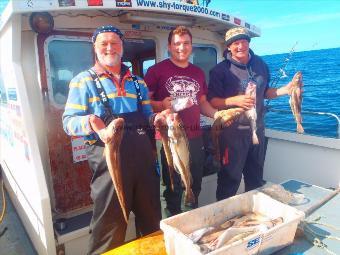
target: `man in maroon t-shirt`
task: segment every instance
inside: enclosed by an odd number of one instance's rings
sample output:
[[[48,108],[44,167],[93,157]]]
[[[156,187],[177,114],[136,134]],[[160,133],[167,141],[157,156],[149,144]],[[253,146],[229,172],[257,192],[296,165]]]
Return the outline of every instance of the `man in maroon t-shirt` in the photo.
[[[189,207],[196,208],[199,194],[201,189],[204,161],[204,149],[202,135],[202,131],[200,127],[200,113],[206,116],[213,118],[217,110],[210,105],[206,98],[207,88],[204,72],[198,67],[189,62],[189,58],[192,52],[192,36],[189,30],[183,26],[179,26],[169,33],[168,42],[168,50],[170,54],[170,58],[162,61],[149,68],[147,73],[144,78],[150,92],[151,105],[156,113],[173,107],[174,102],[181,100],[189,100],[193,105],[178,112],[184,125],[189,142],[190,158],[190,168],[193,180],[192,189],[197,202]],[[174,178],[174,192],[170,187],[170,182],[166,160],[163,149],[162,148],[161,154],[163,182],[165,183],[166,188],[163,194],[167,203],[167,214],[174,215],[181,212],[181,199],[183,190],[180,177],[176,172]]]

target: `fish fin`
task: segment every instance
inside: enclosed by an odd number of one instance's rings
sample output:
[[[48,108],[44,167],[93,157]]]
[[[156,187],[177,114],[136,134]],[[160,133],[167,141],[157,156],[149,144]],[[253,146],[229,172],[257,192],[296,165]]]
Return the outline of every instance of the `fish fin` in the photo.
[[[195,196],[191,188],[187,188],[189,189],[186,189],[185,194],[185,204],[187,205],[196,203],[195,202]]]
[[[256,131],[253,131],[252,140],[253,144],[259,144],[259,141],[257,136]]]
[[[129,213],[127,211],[123,210],[123,215],[126,222],[127,224],[129,220]]]
[[[170,186],[172,191],[174,191],[174,171],[175,171],[173,166],[170,166],[168,165],[169,176],[170,180]]]
[[[106,156],[106,150],[108,150],[104,147],[103,153],[102,156],[104,159]]]
[[[292,101],[292,95],[289,99],[289,104],[293,115],[295,115],[294,112],[294,107]]]
[[[301,134],[304,133],[304,129],[302,125],[299,123],[297,125],[297,132]]]

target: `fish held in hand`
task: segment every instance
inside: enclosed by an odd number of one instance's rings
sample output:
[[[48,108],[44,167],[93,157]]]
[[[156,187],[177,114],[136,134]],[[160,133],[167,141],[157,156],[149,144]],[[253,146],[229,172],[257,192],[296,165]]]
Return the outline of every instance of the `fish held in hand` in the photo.
[[[191,188],[192,184],[192,178],[190,170],[190,160],[189,145],[188,141],[183,125],[182,121],[177,113],[171,113],[166,116],[166,120],[168,127],[169,146],[170,148],[174,166],[176,171],[179,172],[180,175],[185,188],[185,204],[195,204],[195,197],[193,193]]]
[[[122,174],[120,152],[120,145],[122,140],[124,128],[124,118],[117,118],[112,120],[109,125],[105,129],[107,139],[108,138],[105,144],[105,155],[108,168],[115,189],[123,214],[125,221],[128,222],[129,212],[124,191],[123,181]]]
[[[171,101],[171,105],[174,112],[178,112],[183,110],[189,108],[194,105],[194,103],[191,97],[182,97],[184,98],[178,97],[180,98],[176,98],[172,100]]]
[[[215,119],[212,125],[211,130],[212,143],[214,148],[214,157],[217,162],[220,162],[219,138],[219,136],[223,128],[226,127],[230,126],[237,118],[240,114],[244,112],[244,109],[240,108],[229,108],[231,109],[221,110],[215,113],[214,118]]]
[[[297,124],[297,132],[300,133],[304,133],[304,129],[302,125],[301,107],[302,105],[302,93],[301,89],[302,85],[302,74],[299,70],[294,76],[291,82],[292,84],[292,89],[289,101],[290,106],[294,117]]]
[[[248,118],[250,122],[250,126],[252,131],[252,143],[255,144],[259,144],[259,141],[256,133],[257,129],[257,123],[256,125],[257,118],[256,105],[256,101],[254,105],[251,109],[250,109],[245,112],[246,117]],[[245,93],[245,94],[250,96],[256,99],[256,85],[254,82],[250,81],[247,86]]]
[[[159,133],[160,134],[163,146],[164,153],[166,158],[168,169],[170,179],[170,183],[172,191],[174,191],[174,173],[175,169],[173,161],[173,158],[171,153],[169,136],[168,135],[168,128],[166,125],[162,125],[160,124],[156,126],[156,128]]]

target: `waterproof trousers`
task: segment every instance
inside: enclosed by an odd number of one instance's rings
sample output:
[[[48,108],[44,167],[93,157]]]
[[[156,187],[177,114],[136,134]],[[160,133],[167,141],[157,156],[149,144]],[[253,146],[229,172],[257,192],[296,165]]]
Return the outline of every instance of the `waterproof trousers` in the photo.
[[[259,141],[259,145],[252,145],[252,133],[250,127],[246,126],[232,125],[223,129],[219,138],[221,158],[221,168],[218,174],[216,197],[218,201],[235,195],[239,187],[243,173],[245,186],[245,191],[247,191],[258,188],[264,184],[263,177],[263,169],[265,154],[265,142],[264,129],[258,130],[257,134]]]
[[[155,152],[154,152],[149,138],[146,132],[147,126],[143,116],[140,113],[136,112],[122,115],[125,121],[124,133],[120,148],[121,161],[121,165],[123,176],[123,188],[126,195],[128,209],[134,213],[136,218],[136,227],[137,235],[146,235],[159,229],[159,223],[161,219],[160,194],[159,187],[159,176],[156,170]],[[91,182],[91,197],[93,201],[93,214],[90,226],[90,237],[88,249],[88,254],[100,254],[118,246],[123,244],[127,227],[117,196],[111,177],[108,170],[105,157],[103,155],[104,145],[100,141],[95,144],[87,146],[88,161],[93,174]]]

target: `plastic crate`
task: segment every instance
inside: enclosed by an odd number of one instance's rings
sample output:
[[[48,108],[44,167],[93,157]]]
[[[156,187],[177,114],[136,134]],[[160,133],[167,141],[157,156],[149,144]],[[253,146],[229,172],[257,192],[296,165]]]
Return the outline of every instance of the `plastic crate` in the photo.
[[[283,223],[275,226],[265,232],[253,234],[235,242],[210,252],[209,255],[218,254],[229,255],[260,254],[265,255],[270,254],[292,243],[294,239],[295,234],[298,224],[304,217],[304,213],[292,207],[275,200],[261,192],[255,190],[238,195],[206,206],[187,212],[165,219],[160,222],[160,228],[164,233],[164,237],[167,254],[172,255],[189,255],[204,254],[200,251],[200,247],[189,239],[187,235],[198,229],[222,223],[231,218],[251,212],[259,213],[273,219],[283,217]]]

